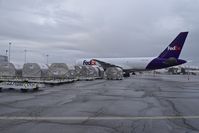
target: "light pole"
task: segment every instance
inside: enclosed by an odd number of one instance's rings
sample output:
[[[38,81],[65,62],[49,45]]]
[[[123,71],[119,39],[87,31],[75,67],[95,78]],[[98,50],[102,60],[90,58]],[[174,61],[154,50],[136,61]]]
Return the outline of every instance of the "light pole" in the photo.
[[[25,48],[24,52],[25,56],[24,54],[24,61],[26,64],[26,56],[27,50]]]
[[[48,59],[49,55],[48,54],[46,55],[47,59],[46,62],[47,60],[47,66],[48,64]]]
[[[13,43],[9,42],[9,62],[10,64],[11,52],[11,44]]]
[[[7,57],[8,50],[6,48],[6,55]]]
[[[8,61],[8,54],[7,56],[8,50],[6,48],[6,55],[5,53],[6,59],[7,63]]]

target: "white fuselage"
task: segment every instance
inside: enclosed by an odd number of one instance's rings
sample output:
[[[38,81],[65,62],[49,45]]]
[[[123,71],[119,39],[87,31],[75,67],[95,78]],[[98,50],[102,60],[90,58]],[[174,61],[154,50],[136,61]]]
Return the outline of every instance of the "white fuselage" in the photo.
[[[109,64],[110,64],[120,67],[124,70],[138,71],[142,71],[146,70],[147,65],[156,57],[139,57],[137,58],[92,58]],[[93,59],[81,59],[77,61],[78,66],[79,65],[83,65],[83,62],[84,60],[89,61]]]

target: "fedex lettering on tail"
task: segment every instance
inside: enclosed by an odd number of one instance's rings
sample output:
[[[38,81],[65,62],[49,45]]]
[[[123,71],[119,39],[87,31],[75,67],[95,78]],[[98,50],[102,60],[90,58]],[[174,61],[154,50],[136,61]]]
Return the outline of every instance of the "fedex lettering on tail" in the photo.
[[[172,46],[174,47],[168,46],[167,50],[168,49],[170,51],[180,51],[181,49],[181,47],[177,46]]]

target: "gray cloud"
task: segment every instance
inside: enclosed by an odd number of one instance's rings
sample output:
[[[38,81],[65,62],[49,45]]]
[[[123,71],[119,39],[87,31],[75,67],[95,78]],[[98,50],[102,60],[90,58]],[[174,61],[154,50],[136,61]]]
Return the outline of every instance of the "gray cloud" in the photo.
[[[5,51],[8,47],[8,42],[12,41],[12,60],[18,62],[24,62],[23,54],[24,49],[29,49],[28,60],[36,62],[45,62],[47,53],[51,61],[58,62],[70,62],[74,59],[84,57],[125,57],[148,56],[157,56],[172,40],[180,31],[190,31],[187,41],[182,53],[182,58],[192,59],[199,64],[198,53],[199,45],[197,45],[198,41],[199,29],[198,27],[199,19],[197,14],[199,10],[199,4],[198,0],[188,1],[190,0],[170,0],[166,1],[160,0],[153,0],[149,1],[145,0],[99,0],[67,0],[63,1],[57,0],[19,0],[15,1],[9,0],[0,0],[0,34],[1,54],[5,54]]]

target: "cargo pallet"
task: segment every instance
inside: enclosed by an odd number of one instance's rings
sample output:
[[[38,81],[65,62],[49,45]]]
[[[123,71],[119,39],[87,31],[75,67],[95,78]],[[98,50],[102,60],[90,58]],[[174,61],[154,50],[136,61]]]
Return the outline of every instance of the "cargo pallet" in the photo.
[[[1,93],[2,89],[10,89],[21,90],[23,92],[27,92],[29,90],[38,91],[40,87],[44,87],[44,85],[36,83],[32,83],[22,82],[1,82],[0,85],[0,91]]]
[[[81,81],[91,81],[96,79],[93,77],[79,77],[78,80]]]
[[[7,82],[22,82],[35,83],[50,84],[57,84],[70,83],[78,80],[74,79],[50,79],[46,78],[48,79],[33,78],[7,78],[9,77],[3,78],[1,76],[0,81]]]

